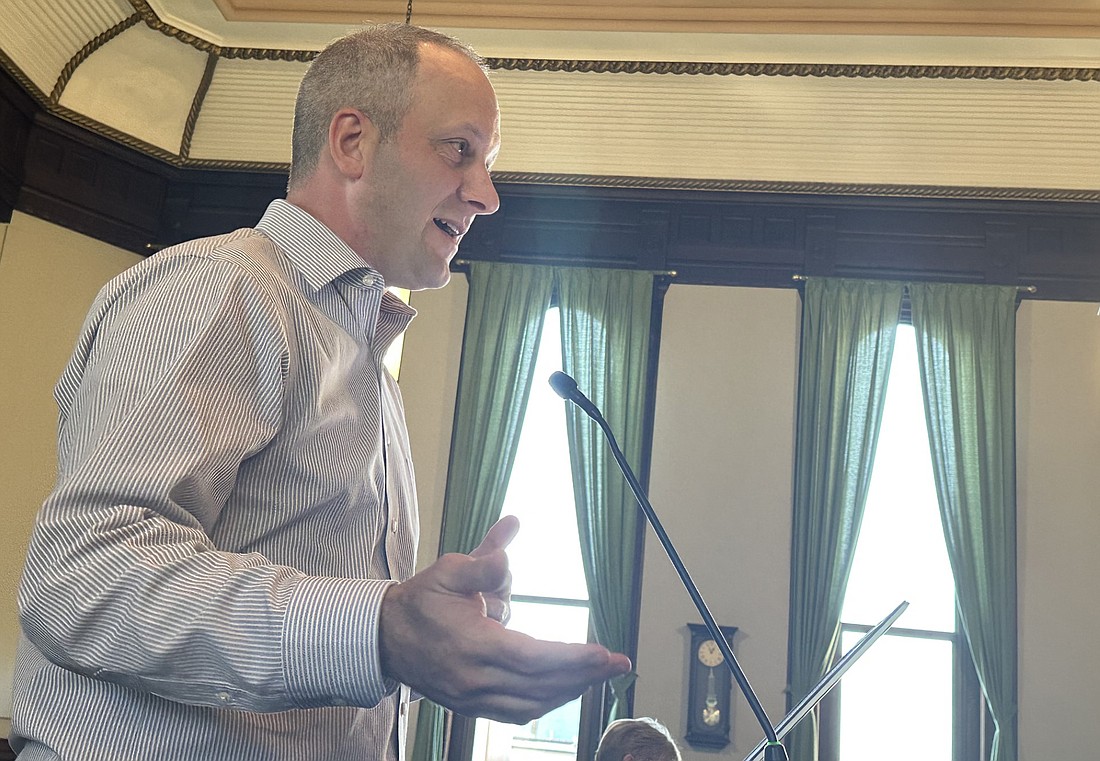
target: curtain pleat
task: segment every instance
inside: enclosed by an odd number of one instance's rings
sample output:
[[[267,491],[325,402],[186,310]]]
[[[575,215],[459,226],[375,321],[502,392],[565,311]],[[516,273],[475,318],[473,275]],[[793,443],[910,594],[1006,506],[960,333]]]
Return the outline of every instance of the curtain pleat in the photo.
[[[1015,470],[1015,287],[942,284],[912,284],[910,291],[935,481],[946,542],[956,586],[957,606],[982,689],[995,725],[991,761],[1017,761],[1017,702],[1016,519]]]
[[[800,359],[793,510],[788,660],[788,708],[802,699],[829,668],[837,645],[841,609],[869,486],[904,285],[895,282],[812,278],[805,283]],[[785,741],[791,761],[812,761],[818,757],[816,714],[814,722],[797,725]]]
[[[557,272],[563,340],[563,370],[575,378],[579,387],[604,414],[630,466],[637,472],[642,456],[648,352],[653,298],[653,276],[649,273],[618,270],[584,270],[563,268]],[[566,418],[582,555],[590,600],[591,621],[598,641],[613,651],[628,652],[632,642],[636,550],[635,539],[641,512],[597,426],[572,404]],[[626,717],[626,694],[636,677],[633,673],[610,681],[613,697],[609,720]]]
[[[468,301],[451,456],[448,472],[440,553],[472,551],[500,515],[516,453],[529,394],[544,317],[550,303],[553,284],[553,270],[537,266],[474,262],[470,268]],[[442,757],[444,741],[444,709],[425,699],[419,707],[412,761],[439,761]]]
[[[558,293],[562,324],[563,368],[603,412],[618,433],[620,446],[634,468],[641,458],[653,278],[651,274],[626,271],[473,263],[454,435],[449,473],[440,552],[467,552],[473,549],[501,512],[529,394],[542,323],[554,290]],[[596,428],[574,407],[566,417],[580,537],[594,631],[599,642],[618,652],[627,651],[631,643],[638,508]],[[441,707],[424,700],[419,709],[413,761],[438,761],[443,753],[444,715]],[[625,715],[625,695],[636,676],[632,674],[612,681],[611,719]]]

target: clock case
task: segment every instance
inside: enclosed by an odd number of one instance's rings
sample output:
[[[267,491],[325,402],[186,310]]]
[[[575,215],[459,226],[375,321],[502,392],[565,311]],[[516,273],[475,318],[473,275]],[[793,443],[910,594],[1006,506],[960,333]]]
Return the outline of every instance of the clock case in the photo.
[[[714,749],[722,748],[730,743],[731,715],[731,693],[732,679],[728,664],[724,662],[713,668],[715,693],[719,718],[715,724],[707,724],[703,717],[706,706],[710,668],[699,660],[698,653],[701,643],[713,639],[706,625],[689,623],[690,641],[688,674],[687,729],[685,738],[692,746]],[[732,648],[736,627],[719,626],[720,630]]]

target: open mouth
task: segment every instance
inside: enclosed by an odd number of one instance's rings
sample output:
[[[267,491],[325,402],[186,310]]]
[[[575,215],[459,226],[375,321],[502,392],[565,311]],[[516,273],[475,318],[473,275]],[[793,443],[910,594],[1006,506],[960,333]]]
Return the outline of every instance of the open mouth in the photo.
[[[433,220],[436,226],[452,238],[458,238],[461,234],[459,230],[444,220],[435,217]]]

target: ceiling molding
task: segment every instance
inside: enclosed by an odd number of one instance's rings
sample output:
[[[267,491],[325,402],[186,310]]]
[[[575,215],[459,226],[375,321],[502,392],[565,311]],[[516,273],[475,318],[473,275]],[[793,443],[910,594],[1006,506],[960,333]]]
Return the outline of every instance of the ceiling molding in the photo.
[[[495,183],[506,184],[526,184],[546,186],[567,186],[661,190],[773,193],[777,194],[919,198],[1048,201],[1100,203],[1100,191],[1067,189],[972,187],[912,185],[723,180],[593,175],[573,175],[523,172],[494,172],[492,176]]]
[[[207,61],[202,78],[197,89],[184,125],[180,146],[179,156],[184,162],[188,159],[192,140],[203,102],[208,92],[217,66],[218,58],[214,53],[208,53]]]
[[[499,28],[531,30],[678,32],[706,31],[773,34],[849,34],[1100,38],[1100,5],[1089,0],[1054,0],[1041,4],[1014,2],[966,2],[949,5],[933,0],[910,0],[902,6],[888,0],[801,0],[796,3],[763,3],[750,0],[726,0],[719,2],[642,3],[637,0],[604,0],[600,3],[544,2],[537,0],[512,0],[508,2],[455,2],[451,0],[421,0],[413,7],[413,21],[424,26],[458,28]],[[390,0],[213,0],[225,19],[232,22],[266,22],[360,24],[365,18],[374,21],[403,21],[406,8]]]
[[[150,28],[178,41],[191,46],[203,52],[211,53],[224,58],[262,60],[296,61],[301,62],[311,61],[318,55],[316,50],[276,49],[221,46],[170,24],[165,23],[145,0],[129,0],[136,12]]]
[[[487,57],[486,61],[491,69],[525,71],[736,76],[792,76],[900,79],[999,79],[1045,81],[1100,81],[1100,68],[1079,67],[953,66],[783,63],[759,63],[575,60]],[[307,62],[316,57],[316,50],[235,47],[220,46],[163,22],[145,0],[130,0],[131,4],[149,27],[180,42],[223,58]],[[1095,14],[1100,25],[1100,8]]]
[[[903,66],[899,65],[746,63],[643,61],[565,60],[525,58],[486,57],[486,63],[494,70],[530,71],[739,76],[789,76],[948,79],[994,79],[1099,81],[1100,68],[977,66]],[[227,58],[308,62],[316,56],[317,51],[307,50],[237,47],[220,46],[163,22],[145,0],[129,0],[147,25],[165,35],[203,51]],[[229,20],[234,14],[225,11],[239,11],[229,0],[214,0]],[[370,5],[383,5],[369,2],[357,12],[358,22],[371,11]],[[1100,8],[1094,13],[1100,30]],[[305,7],[293,2],[283,2],[288,6]],[[278,5],[269,11],[278,16]],[[272,3],[265,2],[259,7],[270,8]],[[237,3],[243,9],[248,3]]]
[[[955,79],[1045,81],[1100,81],[1100,68],[996,66],[949,66],[781,63],[732,63],[698,62],[569,60],[502,58],[486,58],[491,69],[519,71],[737,76],[817,77],[893,79]]]

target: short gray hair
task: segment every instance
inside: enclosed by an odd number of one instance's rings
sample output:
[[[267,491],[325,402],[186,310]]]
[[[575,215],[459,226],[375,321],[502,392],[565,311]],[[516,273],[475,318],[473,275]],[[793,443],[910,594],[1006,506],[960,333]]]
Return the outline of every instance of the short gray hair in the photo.
[[[317,55],[300,84],[295,106],[289,186],[310,176],[317,167],[320,154],[327,141],[330,122],[338,110],[347,107],[356,108],[370,118],[383,141],[392,140],[412,102],[412,87],[419,63],[421,43],[458,51],[486,71],[487,67],[482,58],[468,46],[454,38],[422,27],[397,23],[387,23],[363,28],[331,43]]]
[[[681,761],[680,751],[667,728],[657,720],[647,717],[619,719],[608,725],[603,734],[596,752],[595,761],[622,761],[625,755],[631,754],[636,761]]]

